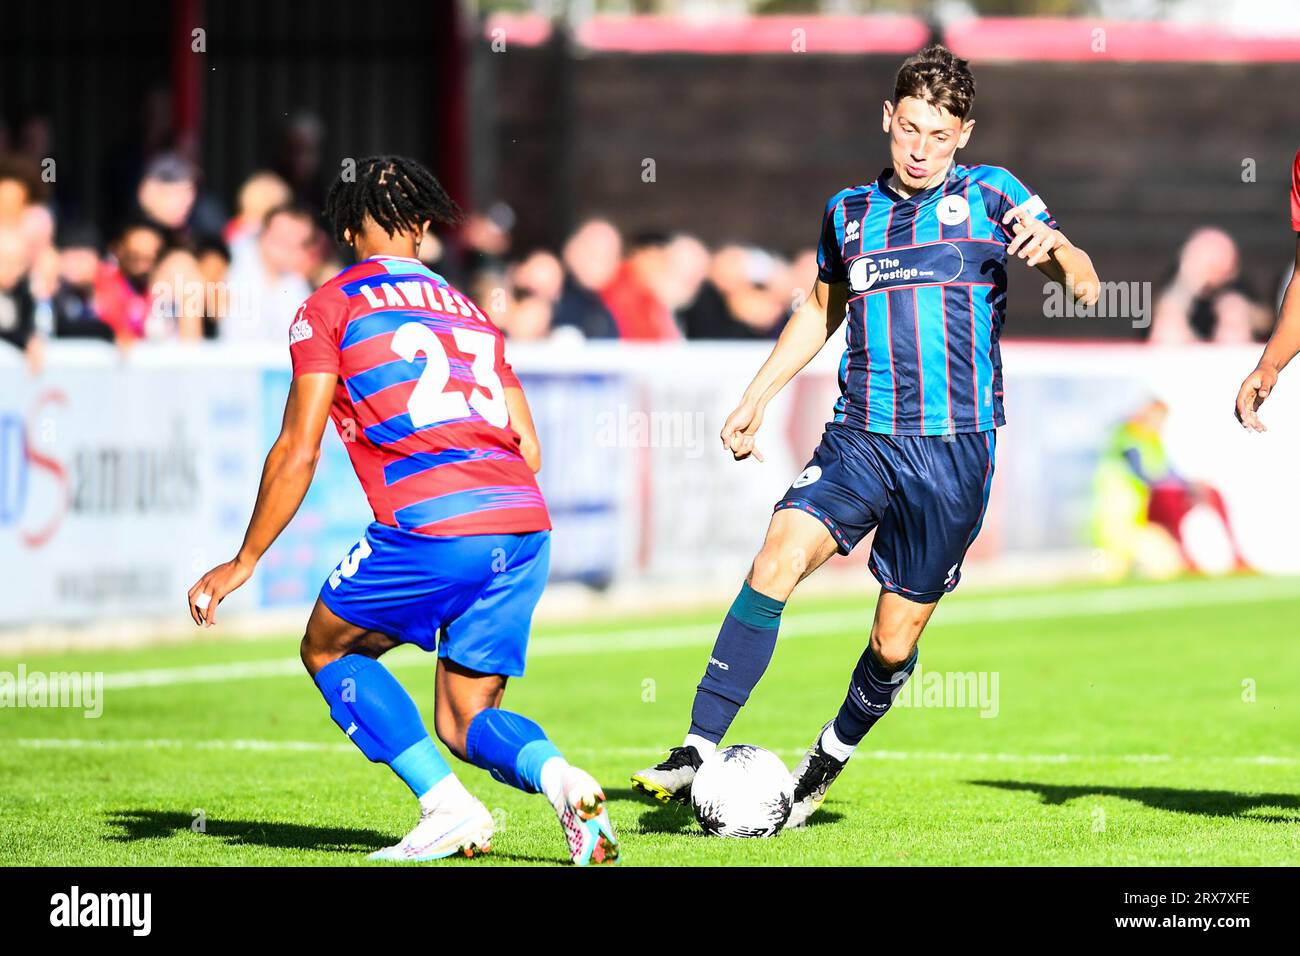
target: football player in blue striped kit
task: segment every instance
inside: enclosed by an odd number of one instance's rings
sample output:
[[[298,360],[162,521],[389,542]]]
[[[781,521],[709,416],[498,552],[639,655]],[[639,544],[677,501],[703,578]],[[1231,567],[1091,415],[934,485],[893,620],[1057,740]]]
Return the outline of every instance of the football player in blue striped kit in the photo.
[[[632,775],[633,788],[657,800],[686,799],[699,764],[715,750],[773,655],[783,607],[798,583],[836,553],[847,554],[873,528],[876,532],[867,566],[882,586],[867,647],[856,664],[844,702],[796,768],[795,802],[788,826],[801,826],[917,664],[918,640],[940,597],[958,585],[963,557],[980,530],[994,469],[997,427],[1004,424],[999,339],[1005,312],[1007,260],[1016,256],[1068,290],[1086,306],[1096,301],[1100,284],[1089,258],[1058,229],[1041,199],[1005,168],[961,165],[955,155],[971,138],[974,80],[967,64],[939,45],[907,58],[897,76],[893,99],[882,106],[892,163],[875,181],[836,192],[825,207],[819,245],[819,274],[809,298],[795,314],[722,430],[721,441],[737,460],[762,457],[754,443],[767,405],[847,320],[845,351],[838,370],[841,396],[811,461],[776,505],[763,545],[725,619],[694,700],[689,733],[662,763]]]

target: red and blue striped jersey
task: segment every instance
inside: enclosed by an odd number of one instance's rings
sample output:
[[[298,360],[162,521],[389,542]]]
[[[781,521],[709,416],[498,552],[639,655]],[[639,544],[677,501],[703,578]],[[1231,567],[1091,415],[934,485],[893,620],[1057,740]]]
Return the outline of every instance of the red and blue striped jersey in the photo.
[[[550,529],[549,516],[534,475],[519,453],[520,438],[510,425],[504,389],[520,384],[505,359],[503,335],[473,302],[415,259],[378,255],[345,270],[310,296],[300,307],[289,332],[294,376],[323,372],[338,375],[331,415],[378,522],[409,531],[440,536],[527,532]]]
[[[818,252],[819,278],[826,283],[847,282],[846,347],[839,369],[840,398],[835,405],[835,419],[879,434],[937,435],[987,431],[1005,423],[999,338],[1005,315],[1007,246],[1013,238],[1012,226],[1001,224],[1004,214],[1015,206],[1056,228],[1041,199],[1004,168],[955,164],[944,182],[906,198],[889,188],[890,169],[871,184],[844,189],[830,198],[826,206]]]
[[[1292,177],[1292,186],[1290,196],[1291,223],[1294,231],[1300,232],[1300,150],[1298,150],[1293,162]]]

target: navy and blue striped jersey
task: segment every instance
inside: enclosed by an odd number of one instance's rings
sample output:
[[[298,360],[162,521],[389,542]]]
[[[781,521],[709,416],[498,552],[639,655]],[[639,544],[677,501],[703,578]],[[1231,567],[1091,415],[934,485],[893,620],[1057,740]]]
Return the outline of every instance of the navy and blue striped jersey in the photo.
[[[839,369],[840,398],[835,405],[835,419],[878,433],[902,435],[939,435],[987,431],[1005,423],[999,339],[1005,315],[1007,245],[1013,239],[1012,225],[1002,226],[1003,215],[1015,206],[1056,228],[1043,202],[1006,169],[955,164],[944,182],[907,198],[897,195],[888,184],[893,170],[886,170],[874,183],[840,190],[826,204],[818,252],[819,278],[826,283],[848,283],[846,347]]]

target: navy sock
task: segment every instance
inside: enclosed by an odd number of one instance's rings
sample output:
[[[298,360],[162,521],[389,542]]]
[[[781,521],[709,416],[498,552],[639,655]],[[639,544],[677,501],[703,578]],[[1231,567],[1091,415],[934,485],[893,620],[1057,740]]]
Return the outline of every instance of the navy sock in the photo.
[[[835,736],[846,744],[856,745],[879,719],[889,710],[894,698],[913,672],[919,656],[919,647],[915,649],[907,662],[897,670],[891,671],[878,662],[868,645],[855,667],[845,699],[834,721]]]
[[[315,676],[315,682],[330,707],[330,715],[369,760],[388,764],[419,798],[452,772],[424,727],[416,706],[405,690],[386,668],[375,659],[350,653],[325,666]]]
[[[468,726],[466,740],[466,758],[474,765],[489,771],[493,778],[528,793],[541,792],[541,769],[546,761],[562,754],[537,723],[519,714],[495,708],[487,708],[477,714]]]
[[[773,655],[784,603],[755,591],[745,582],[722,624],[703,678],[698,686],[693,705],[690,732],[716,743],[720,741],[763,674]]]

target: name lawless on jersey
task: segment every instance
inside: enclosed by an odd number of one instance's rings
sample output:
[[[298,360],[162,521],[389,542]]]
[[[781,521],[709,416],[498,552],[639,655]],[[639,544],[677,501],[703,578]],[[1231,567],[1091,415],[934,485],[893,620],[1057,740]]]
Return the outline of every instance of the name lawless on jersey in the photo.
[[[956,280],[963,271],[965,259],[957,243],[945,241],[882,251],[860,256],[851,261],[848,268],[848,283],[850,291],[855,294],[920,285],[948,283]]]

